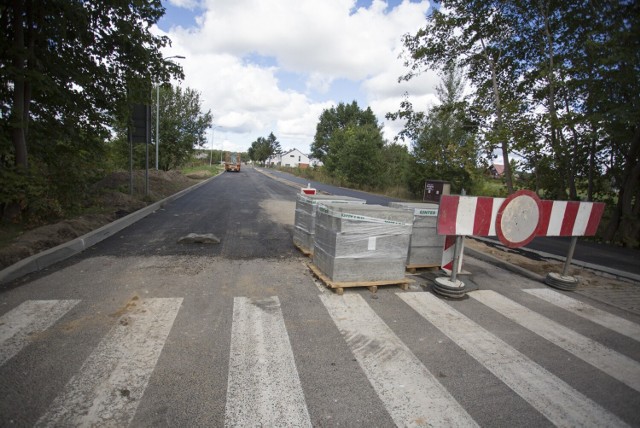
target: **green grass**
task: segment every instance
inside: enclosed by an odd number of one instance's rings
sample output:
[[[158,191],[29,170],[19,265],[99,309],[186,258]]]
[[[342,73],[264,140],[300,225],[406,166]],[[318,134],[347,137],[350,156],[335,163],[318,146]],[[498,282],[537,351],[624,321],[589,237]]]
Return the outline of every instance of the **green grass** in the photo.
[[[201,165],[186,167],[181,169],[181,172],[185,175],[196,173],[201,171],[205,171],[213,175],[217,174],[223,167],[220,165],[215,164],[210,166],[208,165]]]

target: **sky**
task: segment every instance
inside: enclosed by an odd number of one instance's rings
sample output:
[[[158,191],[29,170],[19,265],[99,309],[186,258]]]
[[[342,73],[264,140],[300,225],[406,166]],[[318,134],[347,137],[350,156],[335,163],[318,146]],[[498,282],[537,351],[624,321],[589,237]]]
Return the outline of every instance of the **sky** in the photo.
[[[185,79],[178,84],[200,91],[204,111],[211,110],[215,129],[209,132],[206,148],[245,152],[258,137],[267,137],[272,131],[285,151],[296,148],[305,153],[309,153],[320,114],[326,109],[355,100],[362,109],[370,106],[383,128],[384,139],[391,141],[403,127],[402,123],[385,119],[385,113],[397,111],[406,92],[415,109],[425,110],[436,102],[435,89],[441,79],[433,72],[424,73],[408,82],[399,83],[397,79],[408,71],[399,55],[403,52],[402,35],[413,34],[425,24],[425,18],[430,6],[427,0],[162,0],[167,12],[153,29],[155,34],[168,36],[173,44],[162,51],[165,57],[180,55],[185,59],[170,59],[183,65]]]

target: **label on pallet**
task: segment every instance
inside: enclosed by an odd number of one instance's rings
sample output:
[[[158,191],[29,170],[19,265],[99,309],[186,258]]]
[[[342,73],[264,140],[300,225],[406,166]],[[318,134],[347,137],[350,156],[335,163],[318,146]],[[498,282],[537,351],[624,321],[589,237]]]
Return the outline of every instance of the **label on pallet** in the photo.
[[[414,211],[414,215],[417,216],[424,216],[437,217],[438,213],[438,209],[432,209],[416,208]]]

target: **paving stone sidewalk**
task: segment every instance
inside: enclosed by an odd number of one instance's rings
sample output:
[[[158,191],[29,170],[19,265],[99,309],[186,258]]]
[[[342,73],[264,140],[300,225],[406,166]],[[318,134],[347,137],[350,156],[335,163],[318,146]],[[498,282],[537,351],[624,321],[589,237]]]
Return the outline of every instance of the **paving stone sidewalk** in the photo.
[[[635,314],[640,315],[640,284],[630,283],[625,283],[618,285],[591,285],[582,287],[574,292]]]

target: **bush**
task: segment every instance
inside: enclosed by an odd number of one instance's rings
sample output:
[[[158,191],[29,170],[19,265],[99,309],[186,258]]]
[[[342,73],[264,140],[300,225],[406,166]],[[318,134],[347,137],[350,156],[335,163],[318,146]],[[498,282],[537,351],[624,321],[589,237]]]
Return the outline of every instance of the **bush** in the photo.
[[[46,177],[40,169],[33,167],[29,169],[14,167],[0,169],[0,203],[3,221],[33,225],[40,224],[48,220],[62,217],[64,211],[59,201],[54,197],[47,183]]]

